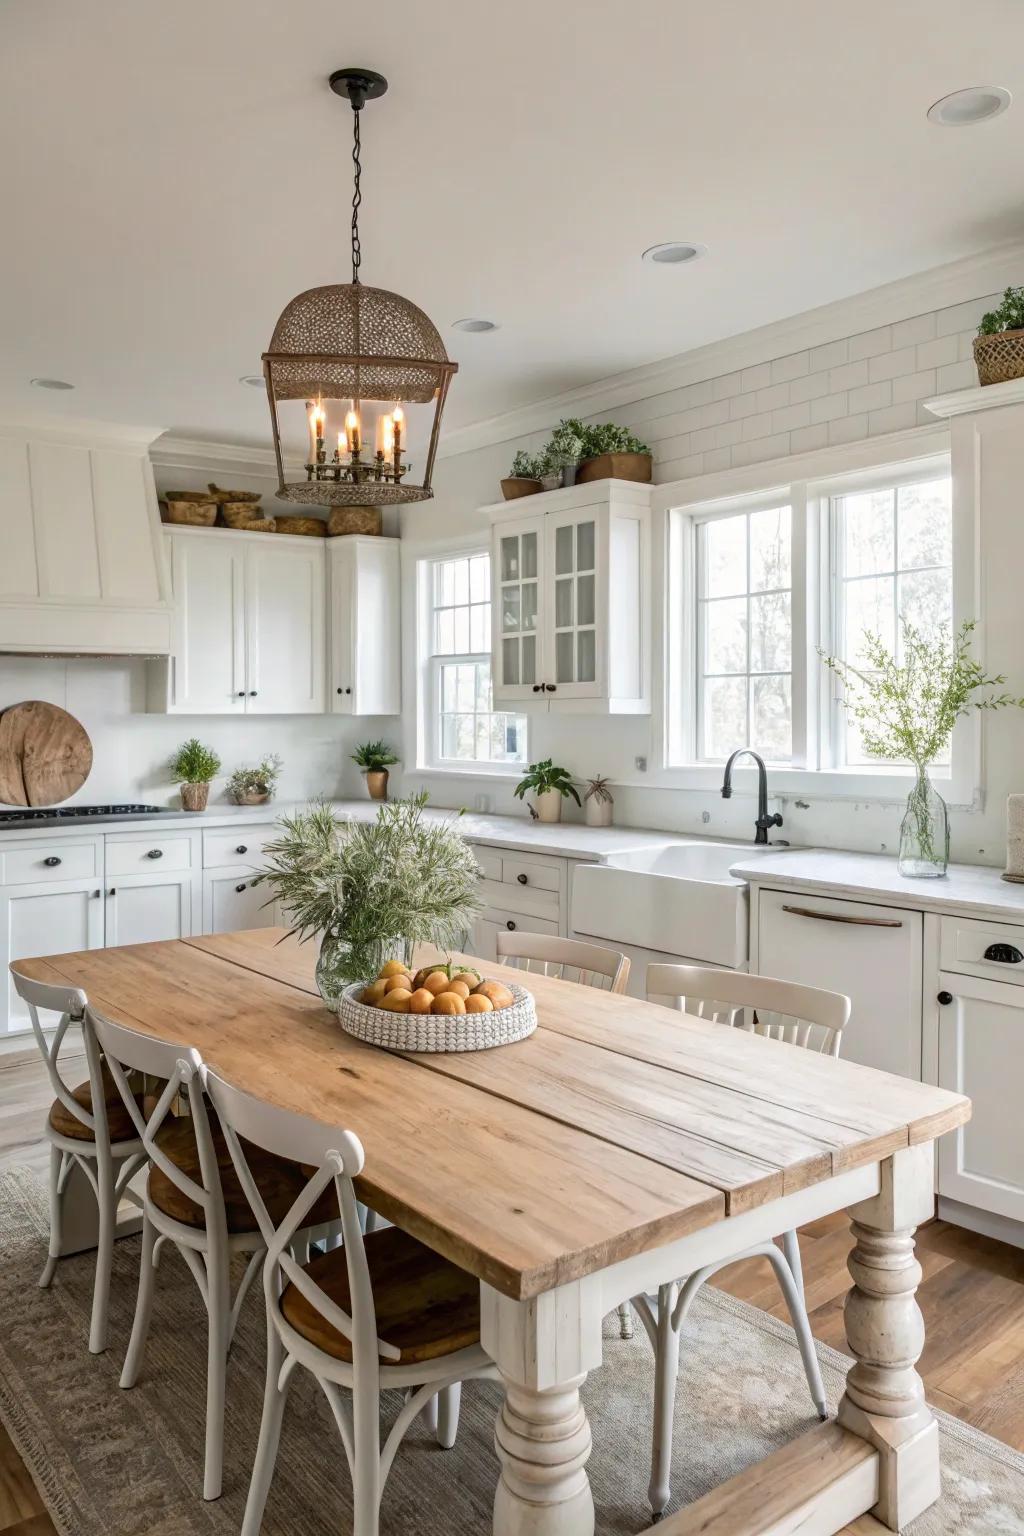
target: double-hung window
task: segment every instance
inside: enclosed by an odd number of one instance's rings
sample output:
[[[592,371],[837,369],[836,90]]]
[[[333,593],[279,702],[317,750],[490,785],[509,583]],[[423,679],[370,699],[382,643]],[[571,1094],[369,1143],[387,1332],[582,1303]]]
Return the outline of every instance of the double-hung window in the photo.
[[[481,552],[425,561],[427,671],[428,675],[427,744],[431,766],[455,769],[464,766],[471,772],[499,770],[502,764],[516,765],[526,762],[526,717],[493,709],[491,675],[491,590],[489,554]]]

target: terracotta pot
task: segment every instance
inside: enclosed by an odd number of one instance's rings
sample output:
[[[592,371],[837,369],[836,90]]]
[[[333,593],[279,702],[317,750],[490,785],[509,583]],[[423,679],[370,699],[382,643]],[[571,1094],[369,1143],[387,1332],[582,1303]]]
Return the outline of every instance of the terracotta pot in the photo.
[[[389,774],[388,769],[366,770],[366,781],[369,797],[374,800],[387,801]]]
[[[242,806],[257,806],[267,803],[271,797],[269,791],[249,790],[235,796],[235,803]]]
[[[182,807],[185,811],[194,812],[203,812],[207,807],[210,787],[209,783],[185,783],[180,786],[180,791]]]
[[[576,483],[582,483],[611,478],[647,483],[652,480],[652,458],[650,454],[623,453],[606,453],[582,462],[577,466]]]
[[[536,795],[535,803],[539,821],[543,823],[556,823],[560,822],[563,797],[558,789],[549,789]]]
[[[599,828],[611,826],[612,822],[614,805],[611,799],[598,799],[595,795],[584,799],[585,821],[587,826]]]
[[[500,483],[504,499],[509,500],[538,493],[541,489],[541,483],[539,479],[533,479],[522,477],[505,477]]]

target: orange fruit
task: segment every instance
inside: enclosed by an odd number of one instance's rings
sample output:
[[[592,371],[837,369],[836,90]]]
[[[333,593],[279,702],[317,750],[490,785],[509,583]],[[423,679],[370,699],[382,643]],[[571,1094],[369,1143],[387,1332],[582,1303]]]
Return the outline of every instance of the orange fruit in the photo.
[[[445,971],[435,970],[426,976],[422,984],[429,991],[436,996],[448,990],[451,982]]]
[[[385,963],[381,968],[378,974],[380,979],[385,979],[396,975],[408,973],[408,969],[404,962],[394,959]]]
[[[401,988],[411,992],[413,989],[412,980],[407,973],[402,972],[393,974],[387,978],[383,978],[384,989],[385,993]]]
[[[479,993],[472,993],[466,1000],[466,1014],[493,1011],[493,1004],[487,995]]]
[[[457,993],[447,991],[435,996],[433,1002],[431,1010],[432,1014],[451,1015],[466,1014],[466,1001]]]
[[[387,988],[387,980],[378,979],[367,985],[363,990],[360,996],[360,1001],[371,1006],[379,1005],[380,1000],[384,995]]]
[[[515,1000],[509,988],[499,982],[493,981],[483,981],[474,990],[474,994],[488,997],[495,1009],[499,1009],[511,1006]]]
[[[404,1012],[410,1012],[410,1000],[412,995],[408,988],[401,987],[390,990],[381,1000],[379,1006],[387,1011]]]
[[[470,985],[464,980],[458,979],[451,982],[447,990],[456,993],[465,999],[469,997],[470,993]]]
[[[425,1014],[430,1012],[434,1001],[434,996],[428,989],[421,987],[412,992],[409,999],[409,1013]]]

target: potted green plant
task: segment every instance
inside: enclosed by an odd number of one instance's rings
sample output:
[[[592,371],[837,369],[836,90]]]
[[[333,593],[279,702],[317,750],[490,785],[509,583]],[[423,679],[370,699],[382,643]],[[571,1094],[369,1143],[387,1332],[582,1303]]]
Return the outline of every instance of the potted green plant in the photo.
[[[169,765],[174,780],[180,787],[182,809],[192,812],[201,812],[207,808],[210,783],[220,770],[222,761],[213,750],[203,745],[195,738],[191,738],[180,747]]]
[[[578,465],[583,453],[583,440],[570,421],[562,420],[541,452],[541,486],[546,490],[575,484]]]
[[[252,884],[267,883],[302,941],[320,940],[316,979],[323,998],[333,1003],[348,983],[375,978],[386,959],[400,957],[410,964],[413,945],[420,943],[446,950],[459,945],[482,907],[477,860],[455,825],[458,815],[427,821],[424,815],[428,797],[425,793],[381,807],[374,821],[346,826],[336,821],[329,804],[317,801],[302,812],[281,818],[279,836],[264,848],[268,863]]]
[[[902,661],[898,661],[875,634],[864,632],[865,670],[819,651],[826,666],[842,681],[844,692],[841,702],[857,725],[866,753],[883,761],[912,763],[916,775],[901,826],[898,863],[899,874],[911,877],[944,876],[948,865],[949,833],[947,807],[928,777],[928,768],[948,746],[955,723],[973,709],[994,710],[1010,706],[1024,708],[1024,700],[1003,692],[974,697],[979,690],[992,690],[1007,682],[1003,675],[987,675],[969,652],[975,622],[966,621],[954,635],[945,627],[925,634],[902,620]]]
[[[539,457],[521,449],[515,454],[509,475],[501,480],[501,487],[504,499],[509,500],[538,493],[541,489],[541,462]]]
[[[360,745],[352,755],[352,761],[365,772],[368,792],[370,799],[386,801],[388,788],[389,768],[399,761],[397,754],[381,739]]]
[[[983,316],[973,348],[980,384],[984,386],[1024,377],[1024,286],[1006,288],[1000,305]]]
[[[566,769],[553,765],[553,760],[549,759],[530,765],[527,773],[514,790],[515,797],[522,799],[531,791],[535,797],[535,815],[542,823],[556,823],[560,820],[563,799],[570,797],[580,806],[580,797]]]
[[[579,484],[607,478],[614,478],[646,483],[652,480],[653,463],[649,447],[626,428],[610,423],[588,424],[577,418],[567,418],[558,425],[579,437],[581,444],[580,459],[575,478]]]
[[[278,755],[272,754],[265,757],[259,764],[250,767],[244,766],[237,768],[228,779],[227,792],[237,805],[259,805],[268,802],[272,796],[282,768],[282,760]]]
[[[608,787],[610,780],[602,775],[589,779],[584,794],[584,809],[586,825],[593,827],[606,827],[611,825],[614,805],[613,797]]]

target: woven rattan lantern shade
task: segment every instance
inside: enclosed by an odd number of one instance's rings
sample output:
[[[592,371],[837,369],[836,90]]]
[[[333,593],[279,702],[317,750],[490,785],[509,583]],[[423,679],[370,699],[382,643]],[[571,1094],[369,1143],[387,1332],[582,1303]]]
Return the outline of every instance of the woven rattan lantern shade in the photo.
[[[361,200],[359,116],[365,101],[384,94],[387,82],[368,70],[339,70],[330,79],[331,88],[351,101],[355,125],[355,174],[352,222],[353,282],[312,288],[293,298],[281,314],[263,361],[279,480],[278,498],[302,504],[344,505],[409,503],[429,499],[442,412],[450,382],[459,365],[450,361],[436,327],[419,307],[395,293],[365,285],[358,279],[361,259],[357,215]],[[308,453],[305,481],[285,480],[279,413],[281,403],[302,400],[305,408],[314,404],[326,415],[330,402],[338,402],[342,416],[347,406],[362,430],[360,413],[365,403],[381,403],[385,412],[392,406],[426,407],[432,409],[423,475],[413,478],[403,456],[404,414],[394,412],[392,446],[369,456],[361,446],[342,452],[342,434],[336,454],[314,440]]]

